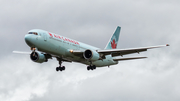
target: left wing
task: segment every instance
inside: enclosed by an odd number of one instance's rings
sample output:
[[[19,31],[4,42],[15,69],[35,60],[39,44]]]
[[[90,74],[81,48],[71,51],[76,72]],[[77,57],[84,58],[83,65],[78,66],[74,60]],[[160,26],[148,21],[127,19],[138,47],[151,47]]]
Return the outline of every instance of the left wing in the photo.
[[[30,55],[31,53],[32,52],[27,52],[17,51],[13,51],[13,53],[20,54],[25,54]]]
[[[169,46],[169,44],[167,44],[165,45],[154,46],[146,47],[137,48],[123,49],[117,49],[103,50],[97,50],[98,53],[104,55],[105,56],[106,55],[110,55],[111,53],[112,57],[117,56],[121,56],[129,54],[138,53],[145,51],[147,51],[147,49],[159,48],[162,47]]]
[[[46,53],[41,53],[48,59],[52,59],[52,57],[56,58],[61,61],[69,62],[73,62],[72,61],[65,58],[54,55]],[[32,52],[28,52],[20,51],[13,51],[13,53],[20,54],[30,55]]]

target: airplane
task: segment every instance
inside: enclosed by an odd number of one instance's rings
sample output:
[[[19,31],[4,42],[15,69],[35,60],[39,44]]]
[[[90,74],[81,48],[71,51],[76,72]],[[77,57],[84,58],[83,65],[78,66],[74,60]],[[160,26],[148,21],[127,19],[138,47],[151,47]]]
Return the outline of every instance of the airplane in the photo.
[[[137,57],[123,58],[124,55],[143,52],[148,50],[149,49],[158,48],[162,47],[169,46],[169,44],[156,46],[145,47],[135,48],[121,49],[117,49],[117,46],[119,38],[121,27],[117,26],[117,28],[104,49],[102,49],[83,43],[63,36],[43,30],[39,29],[33,29],[28,32],[29,33],[25,35],[25,41],[27,45],[31,48],[32,52],[28,52],[12,51],[15,53],[22,53],[29,54],[32,61],[39,63],[49,62],[48,61],[48,59],[56,58],[59,63],[59,67],[56,67],[56,71],[64,71],[66,66],[62,66],[62,62],[76,62],[81,63],[87,65],[87,70],[93,70],[97,68],[95,67],[102,67],[114,65],[118,64],[118,61],[126,60],[139,59],[148,58],[146,57]]]

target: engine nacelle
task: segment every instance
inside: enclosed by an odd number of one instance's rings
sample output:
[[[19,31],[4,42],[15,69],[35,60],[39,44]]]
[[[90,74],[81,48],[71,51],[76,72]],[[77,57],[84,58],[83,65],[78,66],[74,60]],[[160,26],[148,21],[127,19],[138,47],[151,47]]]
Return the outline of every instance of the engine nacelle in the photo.
[[[85,52],[83,54],[84,58],[88,60],[95,61],[99,59],[100,58],[99,53],[95,52],[97,51],[92,51],[88,49],[89,50],[85,50]]]
[[[32,61],[40,63],[47,62],[47,60],[44,54],[39,52],[32,52],[30,55],[30,57]]]

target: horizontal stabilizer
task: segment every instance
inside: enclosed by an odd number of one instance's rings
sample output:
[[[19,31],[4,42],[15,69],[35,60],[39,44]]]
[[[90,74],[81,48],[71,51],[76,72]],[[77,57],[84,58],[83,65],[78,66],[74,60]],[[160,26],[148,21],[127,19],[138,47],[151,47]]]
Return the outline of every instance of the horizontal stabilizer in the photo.
[[[127,60],[139,59],[148,58],[146,57],[132,57],[130,58],[116,58],[112,60],[116,61],[120,61]]]

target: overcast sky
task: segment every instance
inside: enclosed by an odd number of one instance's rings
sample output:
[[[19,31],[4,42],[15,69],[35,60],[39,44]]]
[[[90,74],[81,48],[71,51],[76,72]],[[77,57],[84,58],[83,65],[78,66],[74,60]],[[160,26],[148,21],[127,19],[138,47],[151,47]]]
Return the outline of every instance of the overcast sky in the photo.
[[[60,101],[118,101],[180,101],[180,95],[180,45],[180,0],[0,0],[0,43],[1,49],[0,56],[0,101]],[[42,64],[35,63],[30,60],[29,55],[13,54],[12,50],[25,51],[31,51],[24,41],[24,37],[30,29],[42,29],[86,43],[103,49],[106,45],[110,37],[113,33],[118,25],[122,27],[118,44],[118,48],[131,48],[149,46],[170,44],[171,46],[158,49],[148,50],[147,52],[140,54],[135,54],[135,56],[146,56],[149,58],[142,60],[122,61],[117,65],[109,67],[99,68],[93,71],[87,71],[86,65],[75,63],[63,63],[66,67],[66,71],[60,72],[56,72],[55,69],[58,65],[58,61],[54,59]]]

